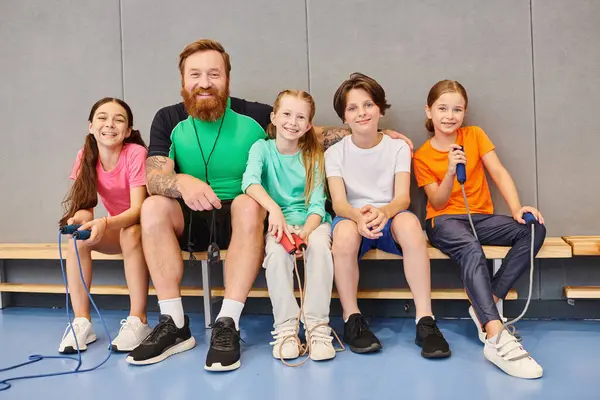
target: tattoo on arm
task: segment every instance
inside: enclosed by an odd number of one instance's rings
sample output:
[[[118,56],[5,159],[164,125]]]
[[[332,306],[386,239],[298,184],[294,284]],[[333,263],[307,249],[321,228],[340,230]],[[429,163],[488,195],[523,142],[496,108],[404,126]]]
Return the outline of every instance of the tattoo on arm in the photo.
[[[324,127],[322,135],[323,137],[323,149],[326,150],[331,146],[336,143],[340,141],[343,137],[350,134],[350,130],[348,129],[336,127]]]
[[[163,168],[169,159],[163,156],[152,156],[146,159],[147,188],[150,195],[160,195],[172,198],[177,198],[181,197],[181,194],[177,188],[177,183],[175,171],[163,171]]]

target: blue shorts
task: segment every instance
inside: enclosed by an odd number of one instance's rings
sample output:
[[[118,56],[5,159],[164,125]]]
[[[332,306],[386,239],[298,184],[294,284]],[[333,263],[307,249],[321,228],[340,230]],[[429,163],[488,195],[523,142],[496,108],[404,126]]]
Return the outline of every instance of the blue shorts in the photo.
[[[383,235],[377,239],[370,239],[363,237],[360,245],[358,257],[359,261],[370,249],[378,249],[390,253],[402,256],[402,249],[396,242],[393,237],[391,230],[391,225],[392,219],[389,219],[381,233]],[[331,231],[333,237],[334,228],[340,221],[348,219],[337,216],[333,219]],[[397,214],[408,212],[411,212],[407,210],[404,210]]]

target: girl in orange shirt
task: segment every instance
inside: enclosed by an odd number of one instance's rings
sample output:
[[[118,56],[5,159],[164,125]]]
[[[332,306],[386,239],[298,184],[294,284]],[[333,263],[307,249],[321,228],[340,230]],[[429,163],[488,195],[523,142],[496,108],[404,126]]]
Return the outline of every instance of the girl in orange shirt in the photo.
[[[461,267],[461,277],[472,305],[468,311],[479,329],[480,339],[484,344],[484,354],[486,358],[510,375],[522,378],[540,378],[543,373],[542,367],[527,353],[514,335],[504,328],[496,304],[499,299],[503,299],[517,280],[529,267],[531,240],[531,234],[522,217],[528,211],[536,217],[534,252],[537,253],[543,244],[546,232],[542,215],[536,208],[521,205],[513,180],[498,158],[492,143],[483,130],[477,126],[461,127],[469,103],[466,91],[460,82],[445,80],[437,83],[430,90],[425,109],[427,117],[426,128],[434,134],[414,155],[414,172],[419,186],[423,187],[428,198],[426,224],[426,232],[432,245],[441,250]],[[512,246],[497,273],[490,278],[482,244]],[[512,217],[495,214],[485,174],[486,170],[499,189],[511,211]],[[464,185],[466,206],[461,188],[455,177],[458,164],[465,164],[467,179]],[[467,214],[467,204],[472,215],[472,228]]]

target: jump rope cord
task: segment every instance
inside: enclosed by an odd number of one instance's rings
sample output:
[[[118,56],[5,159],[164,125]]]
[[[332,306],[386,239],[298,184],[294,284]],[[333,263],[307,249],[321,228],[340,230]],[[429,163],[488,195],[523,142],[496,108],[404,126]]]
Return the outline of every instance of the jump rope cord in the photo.
[[[33,355],[29,355],[29,361],[2,369],[0,369],[0,373],[15,369],[38,362],[44,359],[65,359],[77,361],[77,365],[74,370],[62,372],[21,376],[5,379],[0,381],[0,391],[8,390],[12,385],[8,382],[22,380],[82,373],[92,371],[100,367],[106,363],[111,356],[112,352],[111,346],[109,345],[109,354],[101,363],[91,368],[85,369],[80,369],[82,365],[82,359],[79,344],[71,320],[71,315],[69,305],[69,293],[68,286],[63,259],[61,243],[62,234],[59,230],[58,242],[61,270],[66,292],[65,301],[67,318],[69,323],[69,327],[75,339],[77,353],[77,357],[73,356],[55,356]],[[111,343],[111,338],[107,327],[98,308],[95,303],[85,282],[83,275],[77,243],[77,239],[73,237],[75,251],[79,268],[80,277],[90,301],[94,308],[102,324],[108,339],[109,344]]]
[[[531,221],[531,237],[530,258],[530,262],[529,285],[527,302],[523,310],[519,316],[512,320],[503,323],[501,332],[497,335],[496,344],[499,344],[501,336],[505,329],[515,336],[516,330],[514,324],[523,318],[527,311],[531,300],[533,284],[534,266],[534,260],[535,256],[534,254],[535,232],[535,223]],[[462,190],[464,202],[466,207],[468,218],[474,235],[477,241],[479,241],[472,219],[464,187],[464,183],[460,184]]]
[[[312,350],[311,345],[311,336],[313,331],[322,326],[329,327],[329,323],[322,323],[314,326],[306,330],[306,344],[301,344],[298,334],[301,319],[305,321],[305,327],[306,325],[306,317],[304,313],[304,300],[306,289],[306,277],[307,273],[306,258],[306,251],[302,250],[303,259],[305,263],[304,268],[304,276],[305,288],[303,290],[297,265],[297,260],[295,254],[292,255],[293,259],[294,272],[297,280],[300,294],[300,308],[296,323],[295,334],[286,336],[281,343],[280,347],[279,358],[286,366],[293,367],[297,367],[302,365],[309,359]],[[295,364],[288,363],[283,357],[281,350],[285,342],[294,339],[295,339],[299,349],[299,357],[306,356],[303,360]],[[340,352],[345,350],[345,347],[333,328],[331,328],[331,331],[342,348],[335,348],[336,352]]]

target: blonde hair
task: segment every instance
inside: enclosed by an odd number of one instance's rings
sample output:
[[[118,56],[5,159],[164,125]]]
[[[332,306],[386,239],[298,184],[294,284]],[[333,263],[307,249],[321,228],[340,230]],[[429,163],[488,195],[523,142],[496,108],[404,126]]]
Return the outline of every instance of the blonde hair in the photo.
[[[468,104],[468,98],[467,93],[465,89],[458,81],[452,80],[443,80],[436,83],[430,90],[427,99],[427,105],[431,108],[436,101],[445,93],[458,93],[464,98],[466,111]],[[435,131],[432,120],[428,118],[425,123],[425,127],[429,132],[434,133]]]
[[[317,138],[313,126],[299,139],[299,146],[302,152],[302,156],[306,174],[306,182],[304,194],[307,205],[315,187],[320,183],[324,184],[325,180],[324,163],[324,153],[322,147]],[[308,103],[310,107],[310,113],[307,119],[311,125],[316,111],[315,102],[311,95],[307,92],[299,90],[284,90],[279,93],[274,103],[273,109],[273,113],[277,113],[279,109],[281,100],[285,96],[292,96],[300,99]],[[267,128],[267,135],[273,139],[276,137],[276,127],[270,122]],[[315,172],[317,172],[319,182],[315,182]]]

